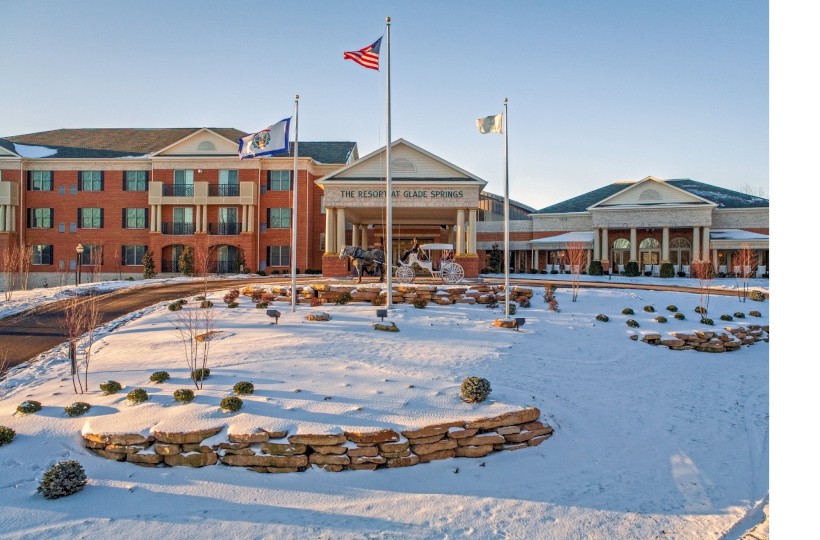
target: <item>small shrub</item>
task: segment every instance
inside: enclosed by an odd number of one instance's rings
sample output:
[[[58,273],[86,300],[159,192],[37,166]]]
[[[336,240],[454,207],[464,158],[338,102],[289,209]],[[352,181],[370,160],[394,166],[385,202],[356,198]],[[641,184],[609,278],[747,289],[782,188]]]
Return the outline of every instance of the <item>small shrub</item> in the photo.
[[[137,388],[130,391],[127,395],[127,399],[133,403],[141,403],[149,399],[147,392],[141,388]]]
[[[271,273],[271,275],[278,275],[280,273],[279,270],[272,270]]]
[[[655,312],[655,308],[651,305],[646,305],[648,306],[644,306],[643,310],[650,313]]]
[[[344,305],[350,303],[353,299],[353,298],[350,292],[343,292],[337,297],[336,301],[336,305]]]
[[[463,380],[460,390],[462,400],[468,403],[476,403],[484,401],[490,394],[492,390],[490,383],[487,379],[471,376]]]
[[[491,309],[494,309],[498,307],[498,302],[496,299],[492,299],[484,306]]]
[[[510,302],[509,305],[509,315],[511,316],[515,315],[516,311],[516,304],[512,302]]]
[[[707,312],[706,308],[705,308],[702,306],[698,306],[693,310],[697,313],[702,314],[700,315],[705,315]]]
[[[100,388],[104,395],[108,395],[117,393],[122,389],[122,385],[116,381],[110,380],[100,384]]]
[[[202,368],[194,370],[194,378],[199,381],[205,380],[205,379],[209,378],[211,372],[209,368]]]
[[[667,311],[673,312],[673,313],[678,311],[678,308],[674,305],[670,305],[666,307]]]
[[[596,316],[596,320],[603,322],[608,322],[609,320],[608,316],[604,314],[599,314]]]
[[[590,265],[589,271],[589,275],[596,276],[600,276],[604,273],[602,264],[600,260],[592,261]]]
[[[227,307],[233,309],[238,307],[239,305],[239,303],[237,302],[232,302],[228,304]]]
[[[379,295],[374,298],[370,303],[374,306],[382,306],[386,305],[386,295],[379,294]]]
[[[730,315],[726,314],[722,314],[720,317],[721,320],[726,321],[732,321],[733,319],[734,318]]]
[[[242,408],[243,402],[241,399],[235,396],[230,396],[222,399],[220,403],[220,408],[224,410],[233,412],[237,411]]]
[[[181,304],[177,302],[173,302],[168,305],[168,310],[173,312],[178,311],[182,309],[182,304]]]
[[[189,403],[194,399],[195,395],[193,391],[189,389],[179,389],[173,392],[173,396],[175,401],[182,403]]]
[[[652,271],[646,271],[642,274],[646,277],[651,277],[652,275]]]
[[[532,268],[529,270],[529,274],[538,274],[539,272],[537,268]]]
[[[204,308],[209,308],[213,307],[213,302],[209,300],[202,300],[200,304],[200,308],[206,309]]]
[[[660,267],[659,276],[662,278],[670,278],[675,276],[675,272],[674,267],[671,263],[662,263]]]
[[[421,309],[422,309],[426,308],[428,304],[428,300],[424,298],[418,297],[414,299],[413,303],[414,307]]]
[[[736,312],[735,314],[734,312],[734,317],[737,318],[741,319],[745,318],[745,314],[742,312]]]
[[[188,302],[188,300],[183,298],[184,299],[180,299],[176,300],[176,303],[178,303],[182,305],[186,305]]]
[[[753,317],[762,317],[762,316],[761,312],[754,310],[753,310],[749,312],[749,315]]]
[[[269,304],[269,302],[265,301],[260,302],[256,303],[256,308],[259,309],[264,309],[268,308]]]
[[[665,323],[667,322],[667,318],[663,316],[659,316],[655,318],[655,321],[659,323]]]
[[[72,417],[81,416],[87,412],[91,409],[91,405],[87,403],[83,402],[75,402],[64,408],[66,414]]]
[[[629,319],[626,321],[626,325],[633,328],[636,328],[640,326],[638,322],[633,319]]]
[[[267,275],[265,271],[264,270],[260,270],[255,273],[260,276],[265,276]]]
[[[749,292],[748,297],[752,300],[757,301],[761,301],[759,302],[765,301],[765,297],[764,293],[758,290],[753,290]]]
[[[193,298],[194,301],[203,301],[205,300],[205,296],[204,295],[200,295]]]
[[[16,431],[11,428],[4,426],[0,426],[0,446],[8,444],[12,442],[16,435]]]
[[[634,314],[634,310],[630,308],[625,308],[622,310],[622,314],[627,315],[632,315]]]
[[[556,269],[554,269],[550,271],[550,274],[559,274],[559,271]]]
[[[46,471],[37,490],[40,493],[47,499],[54,499],[70,495],[81,491],[88,481],[84,470],[82,466],[79,462],[72,460],[57,463]]]
[[[530,299],[525,297],[522,297],[519,301],[519,307],[524,308],[529,308],[531,305]]]
[[[682,271],[678,271],[677,274],[678,277],[682,278],[686,277],[686,273]]]
[[[171,377],[167,371],[158,371],[153,373],[152,373],[149,379],[151,382],[162,383],[169,379]]]
[[[253,383],[246,381],[240,381],[233,386],[233,390],[236,395],[249,395],[254,393],[254,387]]]
[[[678,320],[685,320],[685,316],[684,314],[680,312],[676,312],[674,315],[674,319],[675,318]]]
[[[700,321],[701,324],[708,325],[714,325],[714,323],[712,319],[708,318],[701,318]]]
[[[40,402],[33,400],[26,400],[18,406],[16,410],[21,413],[26,414],[34,413],[39,411],[43,408]]]
[[[630,261],[625,265],[624,275],[628,277],[636,277],[640,275],[640,271],[638,263],[635,261]]]

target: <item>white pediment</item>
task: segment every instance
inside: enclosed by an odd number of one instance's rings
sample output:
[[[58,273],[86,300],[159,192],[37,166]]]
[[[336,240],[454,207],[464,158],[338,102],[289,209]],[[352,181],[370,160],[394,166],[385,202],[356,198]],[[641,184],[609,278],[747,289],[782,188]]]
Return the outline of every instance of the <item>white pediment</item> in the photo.
[[[455,180],[473,181],[481,184],[482,188],[486,185],[486,181],[402,139],[395,141],[391,147],[391,178],[398,180],[409,179],[422,181]],[[386,153],[384,147],[317,181],[318,184],[349,181],[370,180],[383,180],[386,173]]]
[[[597,209],[644,207],[682,206],[691,205],[702,206],[715,204],[708,200],[694,195],[686,191],[667,183],[662,180],[650,176],[591,206],[590,210]]]
[[[193,156],[224,155],[237,154],[238,150],[238,141],[232,141],[206,128],[202,128],[177,142],[159,151],[156,155],[161,156]]]

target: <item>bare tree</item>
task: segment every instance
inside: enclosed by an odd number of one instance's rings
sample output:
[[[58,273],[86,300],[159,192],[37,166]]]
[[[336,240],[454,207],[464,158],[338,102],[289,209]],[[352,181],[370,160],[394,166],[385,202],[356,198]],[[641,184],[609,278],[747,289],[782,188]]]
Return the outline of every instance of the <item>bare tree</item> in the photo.
[[[760,186],[754,186],[748,183],[745,183],[741,191],[745,194],[767,199],[768,195],[767,191],[764,187]]]
[[[74,296],[68,300],[64,309],[64,315],[63,326],[69,342],[72,380],[75,393],[88,393],[88,374],[92,356],[92,350],[96,337],[96,331],[102,320],[99,297],[92,292],[92,296],[86,297]]]
[[[702,319],[707,318],[710,296],[712,282],[715,276],[715,272],[710,260],[693,261],[691,267],[692,271],[692,275],[698,279],[699,299],[699,311]]]
[[[580,288],[580,277],[582,270],[586,265],[587,251],[584,243],[575,241],[567,244],[566,252],[568,261],[570,268],[572,288],[572,301],[576,303]]]
[[[210,269],[210,265],[211,255],[217,250],[217,246],[211,245],[211,236],[209,235],[203,248],[196,251],[196,265],[200,268],[202,273],[203,295],[207,301],[207,295],[209,291]]]
[[[176,328],[178,337],[183,347],[185,356],[190,370],[190,375],[195,387],[200,390],[203,386],[204,372],[207,366],[210,342],[212,337],[215,320],[215,312],[212,308],[195,306],[185,307],[177,312],[177,323]]]
[[[33,255],[33,248],[31,245],[27,245],[20,249],[19,248],[18,260],[20,276],[20,282],[22,290],[27,290],[28,286],[29,278]]]
[[[0,265],[2,269],[4,285],[4,296],[6,301],[11,300],[16,287],[19,255],[18,256],[19,249],[16,244],[5,248],[0,256]]]
[[[748,287],[749,279],[756,273],[758,261],[757,253],[750,248],[748,244],[743,244],[740,250],[736,251],[733,261],[733,268],[736,279],[740,279],[742,283],[742,288],[738,288],[739,295],[741,302],[745,302],[748,294]]]

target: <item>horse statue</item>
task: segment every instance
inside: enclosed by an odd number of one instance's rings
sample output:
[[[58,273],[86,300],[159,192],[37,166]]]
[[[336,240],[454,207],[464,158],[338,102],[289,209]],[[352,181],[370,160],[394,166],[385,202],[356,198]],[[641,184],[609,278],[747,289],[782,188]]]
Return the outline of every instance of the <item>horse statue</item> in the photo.
[[[348,257],[352,263],[358,275],[358,283],[361,283],[363,274],[365,270],[371,274],[378,273],[380,284],[384,279],[383,267],[385,260],[385,255],[383,251],[378,249],[370,250],[364,250],[360,247],[356,246],[344,246],[340,252],[339,257],[341,259]]]

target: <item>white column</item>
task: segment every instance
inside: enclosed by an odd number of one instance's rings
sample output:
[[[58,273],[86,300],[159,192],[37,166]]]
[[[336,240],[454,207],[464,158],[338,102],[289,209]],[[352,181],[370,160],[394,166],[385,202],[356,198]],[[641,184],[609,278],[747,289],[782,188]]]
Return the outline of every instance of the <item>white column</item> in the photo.
[[[326,207],[325,213],[326,217],[325,234],[325,254],[328,255],[333,253],[336,246],[335,227],[336,223],[335,218],[335,208],[330,207]]]
[[[713,270],[716,272],[719,270],[718,249],[713,249],[712,252],[711,258]]]
[[[533,265],[532,267],[538,270],[542,270],[539,268],[540,250],[538,249],[534,249],[533,252]]]
[[[456,255],[464,254],[463,244],[464,238],[464,209],[458,209],[457,212],[456,237]]]
[[[208,217],[207,210],[207,205],[203,204],[201,207],[201,214],[202,216],[201,221],[203,229],[203,232],[208,230],[207,229],[207,215]]]
[[[8,222],[7,231],[11,232],[16,231],[16,209],[17,207],[13,205],[9,205],[7,210],[7,214]]]
[[[245,233],[247,230],[247,215],[248,217],[247,205],[241,205],[240,210],[240,220],[241,224],[240,231]]]
[[[256,229],[256,214],[254,205],[248,205],[248,231],[253,233]]]
[[[670,239],[669,237],[670,231],[668,227],[664,227],[662,230],[662,242],[661,263],[666,263],[670,262],[669,247]]]
[[[196,205],[194,209],[195,225],[195,232],[202,232],[203,228],[201,220],[201,213],[200,206]]]
[[[692,252],[692,262],[701,260],[700,241],[700,227],[693,227],[693,235]]]
[[[157,224],[156,222],[157,227],[156,231],[161,232],[162,230],[162,206],[163,205],[160,204],[156,205],[157,211]]]
[[[0,232],[5,232],[6,230],[6,205],[0,205]]]
[[[337,222],[336,226],[337,246],[337,251],[340,251],[344,248],[346,239],[345,236],[346,221],[345,214],[345,208],[337,208],[336,211]]]
[[[710,227],[704,225],[703,229],[703,233],[702,250],[703,255],[702,259],[706,260],[710,258]]]
[[[369,249],[368,231],[368,227],[367,223],[362,225],[361,236],[361,247],[366,250]]]
[[[476,250],[477,240],[477,225],[476,227],[477,219],[477,209],[469,209],[469,227],[468,248],[467,253],[473,255],[477,254],[477,248]]]
[[[600,228],[593,228],[593,260],[600,260]]]
[[[352,223],[352,228],[351,245],[356,246],[360,246],[359,239],[359,225],[354,223],[353,225]]]
[[[637,262],[637,230],[633,227],[630,231],[630,262],[634,261]]]
[[[608,262],[609,260],[608,255],[609,257],[610,250],[608,238],[608,228],[602,228],[601,231],[602,235],[601,248],[602,252],[601,253],[601,262]]]

